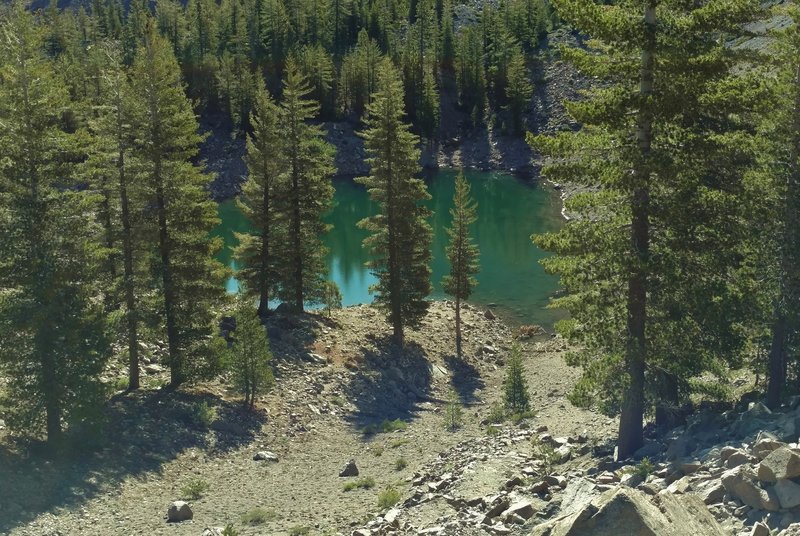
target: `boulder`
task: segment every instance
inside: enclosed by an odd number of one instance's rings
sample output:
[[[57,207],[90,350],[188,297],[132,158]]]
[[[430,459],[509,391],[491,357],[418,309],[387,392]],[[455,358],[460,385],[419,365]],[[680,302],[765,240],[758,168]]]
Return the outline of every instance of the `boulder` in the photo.
[[[728,469],[732,469],[740,466],[744,464],[749,463],[754,460],[748,454],[741,450],[737,449],[726,458],[725,464]]]
[[[724,473],[721,478],[723,486],[730,495],[738,499],[743,503],[753,508],[775,511],[779,510],[779,504],[774,492],[760,488],[754,480],[752,475],[742,467],[738,467]]]
[[[753,455],[760,460],[762,460],[773,451],[785,445],[781,442],[773,435],[767,432],[762,431],[759,435],[751,450]]]
[[[202,536],[223,536],[225,528],[221,527],[206,527],[203,531]]]
[[[492,506],[489,509],[486,513],[483,518],[482,523],[487,525],[491,523],[493,519],[499,516],[509,508],[511,503],[509,498],[502,498]]]
[[[721,482],[715,482],[700,493],[700,497],[706,505],[716,504],[722,502],[725,494],[725,489]]]
[[[758,479],[765,482],[777,482],[778,480],[795,478],[800,476],[800,455],[786,447],[781,447],[768,454],[761,462],[758,467]]]
[[[625,535],[648,536],[722,536],[726,533],[699,499],[691,495],[687,495],[679,497],[668,494],[659,495],[652,497],[633,489],[625,487],[618,487],[608,491],[575,513],[560,517],[535,527],[530,536],[616,536]]]
[[[779,480],[773,488],[782,509],[790,509],[800,505],[800,485],[790,480]]]
[[[167,513],[167,518],[168,522],[180,522],[193,519],[193,512],[189,504],[183,501],[175,501],[170,506]]]
[[[356,464],[355,459],[350,459],[343,467],[339,474],[340,477],[346,477],[357,476],[359,475],[359,471]]]
[[[759,521],[754,524],[751,533],[750,531],[750,536],[770,536],[771,532],[768,526],[762,522]]]
[[[253,460],[258,461],[265,461],[277,463],[279,460],[278,456],[273,453],[269,451],[259,451],[253,456]]]
[[[512,516],[516,516],[526,520],[530,519],[534,515],[535,511],[530,501],[520,501],[513,504],[506,510],[502,513],[502,517],[507,519]]]

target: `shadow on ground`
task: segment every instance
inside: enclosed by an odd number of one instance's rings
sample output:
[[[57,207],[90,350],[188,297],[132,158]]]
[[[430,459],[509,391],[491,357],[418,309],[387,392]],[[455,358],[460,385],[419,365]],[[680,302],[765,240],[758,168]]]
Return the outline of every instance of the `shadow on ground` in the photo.
[[[364,349],[362,365],[356,372],[356,376],[348,383],[346,395],[357,408],[347,417],[351,424],[360,429],[389,420],[399,419],[406,422],[415,419],[421,402],[431,400],[431,382],[432,378],[431,365],[422,347],[412,341],[401,348],[395,345],[390,337],[370,336],[373,348]]]
[[[475,392],[485,387],[485,383],[481,377],[478,369],[472,364],[459,357],[450,355],[444,358],[445,364],[451,372],[451,386],[457,394],[462,404],[473,404],[479,401]]]
[[[117,395],[109,401],[106,413],[106,425],[101,433],[86,434],[73,438],[70,445],[58,458],[50,460],[36,454],[41,448],[35,444],[15,443],[0,445],[0,534],[29,522],[42,513],[57,508],[72,508],[97,495],[108,492],[128,477],[141,477],[160,470],[164,464],[176,458],[189,449],[201,449],[212,455],[235,449],[254,440],[265,420],[264,413],[244,411],[239,403],[224,401],[210,394],[161,389]],[[204,403],[216,411],[216,420],[200,417]]]

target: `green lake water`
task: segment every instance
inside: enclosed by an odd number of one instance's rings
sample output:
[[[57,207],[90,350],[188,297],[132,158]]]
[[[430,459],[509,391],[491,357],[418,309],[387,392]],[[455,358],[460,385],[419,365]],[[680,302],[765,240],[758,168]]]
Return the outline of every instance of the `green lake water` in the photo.
[[[559,288],[557,278],[545,273],[539,262],[546,254],[530,241],[531,234],[557,230],[563,223],[560,213],[561,205],[559,196],[551,190],[504,173],[467,171],[466,175],[472,187],[472,194],[478,204],[478,221],[472,228],[474,238],[481,251],[479,282],[469,302],[486,306],[492,303],[501,317],[514,324],[537,324],[549,326],[562,314],[545,308],[550,298]],[[356,226],[358,221],[374,213],[378,207],[369,200],[366,190],[351,179],[338,178],[333,181],[336,189],[334,207],[325,219],[334,227],[324,240],[330,251],[328,258],[330,277],[342,290],[344,305],[368,303],[373,300],[368,288],[376,280],[363,264],[370,258],[362,243],[367,233]],[[446,227],[450,225],[455,171],[442,170],[427,178],[428,188],[432,198],[427,204],[434,213],[430,221],[434,231],[432,273],[434,288],[431,298],[444,298],[441,288],[441,278],[450,270],[445,251],[447,243]],[[245,232],[249,226],[232,200],[219,204],[219,214],[222,222],[216,233],[223,237],[226,246],[219,258],[235,270],[230,248],[236,244],[234,232]],[[228,291],[235,292],[238,286],[234,278],[227,282]]]

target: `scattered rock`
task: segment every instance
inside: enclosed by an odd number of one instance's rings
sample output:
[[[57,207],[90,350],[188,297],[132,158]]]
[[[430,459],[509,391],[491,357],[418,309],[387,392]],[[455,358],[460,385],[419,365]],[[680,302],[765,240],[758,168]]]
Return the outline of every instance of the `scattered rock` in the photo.
[[[753,526],[750,536],[770,536],[771,532],[768,526],[762,522],[756,522]]]
[[[189,504],[183,501],[175,501],[170,506],[167,513],[167,518],[168,522],[180,522],[193,519],[193,512]]]
[[[773,451],[763,459],[758,468],[758,479],[765,482],[775,482],[782,479],[790,479],[800,476],[800,455],[786,447],[782,447]]]
[[[521,501],[511,505],[509,508],[502,513],[502,517],[507,519],[511,516],[518,516],[524,520],[528,520],[534,515],[535,511],[532,504],[527,501]]]
[[[779,480],[773,488],[782,509],[790,509],[800,505],[800,485],[790,480]]]
[[[343,469],[339,472],[339,477],[346,477],[357,476],[359,475],[359,471],[356,464],[355,459],[351,459],[344,465]]]
[[[273,462],[277,463],[279,460],[278,456],[273,453],[269,451],[259,451],[253,456],[253,460],[258,461],[266,461]]]
[[[742,467],[738,467],[728,471],[722,475],[722,483],[729,494],[737,498],[745,504],[753,508],[758,508],[770,511],[776,511],[780,508],[777,498],[774,493],[759,487],[755,482],[751,474]]]

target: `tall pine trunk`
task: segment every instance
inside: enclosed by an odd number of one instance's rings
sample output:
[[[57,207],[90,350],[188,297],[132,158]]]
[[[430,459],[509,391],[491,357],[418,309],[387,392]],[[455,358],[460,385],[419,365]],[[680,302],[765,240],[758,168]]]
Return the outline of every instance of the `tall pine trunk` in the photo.
[[[262,318],[267,315],[269,308],[269,263],[270,247],[269,224],[266,223],[262,229],[261,240],[259,286],[259,298],[258,315]],[[269,221],[270,201],[269,183],[265,181],[262,203],[262,208],[265,220],[265,222]],[[269,165],[267,161],[263,161],[264,169]]]
[[[643,445],[645,369],[647,352],[646,337],[647,309],[647,266],[649,254],[649,156],[652,140],[652,117],[649,100],[653,90],[653,71],[656,40],[656,4],[651,0],[645,7],[644,15],[645,31],[645,41],[641,59],[640,82],[640,104],[637,134],[641,160],[634,170],[635,185],[631,201],[632,224],[631,229],[631,250],[633,267],[629,276],[627,304],[628,311],[625,361],[629,382],[623,395],[619,429],[618,459],[626,459]]]
[[[398,346],[404,346],[404,330],[402,312],[401,284],[399,270],[398,247],[396,243],[396,232],[395,197],[396,193],[392,170],[392,136],[387,136],[386,156],[387,168],[387,227],[389,248],[388,249],[388,268],[390,281],[391,303],[391,320],[393,328],[393,338]]]
[[[292,203],[292,242],[294,253],[293,257],[294,285],[294,309],[298,312],[303,312],[303,264],[302,247],[301,224],[301,214],[299,194],[300,185],[296,162],[293,166],[292,179],[292,187],[293,191],[291,203]]]
[[[795,272],[798,268],[795,264],[796,258],[797,241],[800,237],[800,214],[798,214],[798,203],[800,203],[800,62],[795,69],[792,141],[790,156],[790,172],[786,187],[784,203],[783,232],[780,245],[781,251],[779,292],[772,329],[772,338],[769,359],[769,378],[767,392],[767,406],[774,410],[780,405],[782,392],[786,379],[787,360],[786,355],[791,329],[787,315],[787,310],[794,310],[794,303],[799,297],[795,295],[798,291]]]
[[[455,305],[455,315],[456,337],[456,345],[457,357],[460,358],[462,357],[462,347],[461,324],[461,301],[460,297],[456,296]]]
[[[162,281],[164,297],[165,315],[170,366],[170,381],[172,386],[180,385],[184,380],[182,360],[178,348],[178,335],[175,314],[175,291],[172,276],[170,248],[166,212],[166,203],[161,174],[161,163],[157,161],[155,170],[157,207],[159,227],[159,250],[161,262]]]
[[[127,330],[129,358],[128,390],[134,390],[140,388],[140,379],[138,345],[138,311],[135,296],[135,279],[133,265],[133,243],[130,210],[125,170],[124,150],[120,149],[118,158],[119,182],[119,190],[121,209],[122,239],[123,247],[123,261]]]

